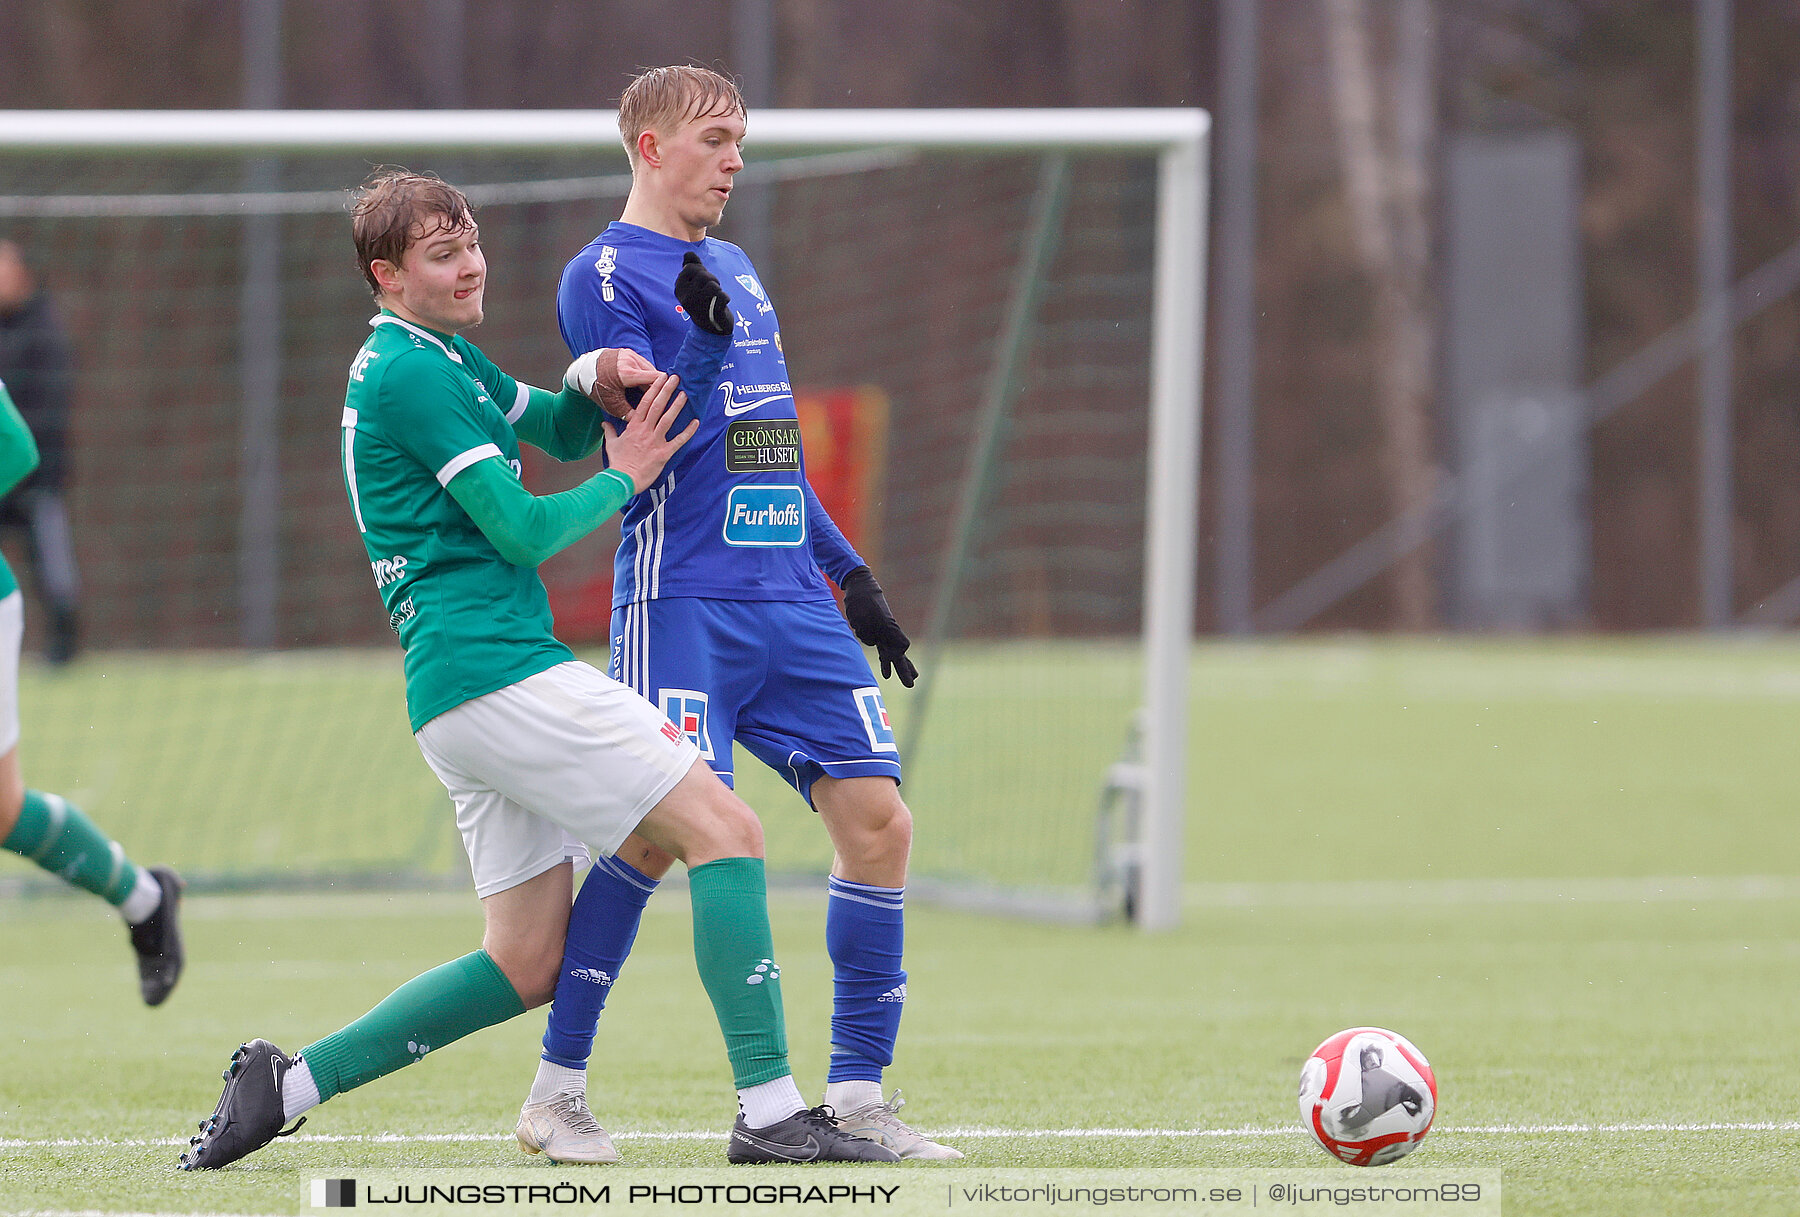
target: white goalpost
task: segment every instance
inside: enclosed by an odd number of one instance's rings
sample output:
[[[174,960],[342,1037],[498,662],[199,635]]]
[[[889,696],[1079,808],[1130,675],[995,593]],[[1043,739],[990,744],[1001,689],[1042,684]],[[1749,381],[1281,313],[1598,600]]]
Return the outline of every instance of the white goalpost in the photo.
[[[899,551],[917,531],[949,535],[918,568],[936,576],[939,612],[916,611],[923,654],[975,635],[991,646],[918,704],[961,705],[938,731],[965,731],[1012,705],[1090,693],[1080,677],[1057,689],[1020,676],[1049,654],[1093,661],[1107,635],[1133,638],[1135,749],[1128,761],[1097,767],[1090,790],[1062,793],[1090,803],[1108,777],[1134,828],[1112,854],[1135,922],[1152,931],[1179,923],[1188,789],[1188,684],[1195,604],[1209,114],[1195,109],[769,110],[750,115],[748,180],[780,184],[797,201],[768,220],[772,243],[823,262],[837,224],[870,236],[869,262],[896,268],[877,294],[933,293],[945,323],[903,336],[913,358],[966,318],[967,349],[945,357],[968,371],[946,394],[981,415],[933,449],[955,477],[897,485],[885,526]],[[100,303],[103,290],[171,295],[143,311],[168,318],[149,345],[193,361],[189,381],[218,379],[204,352],[174,353],[184,312],[205,313],[216,337],[222,318],[246,347],[259,327],[280,336],[266,364],[226,352],[219,417],[234,427],[229,493],[189,511],[226,513],[218,547],[237,574],[209,595],[242,615],[224,634],[189,625],[118,624],[126,649],[245,647],[251,652],[346,645],[327,622],[338,594],[298,585],[299,550],[320,544],[311,519],[334,511],[329,481],[287,453],[281,398],[301,376],[330,384],[329,341],[306,345],[338,323],[295,307],[319,281],[310,250],[328,237],[251,225],[254,217],[316,217],[341,225],[344,191],[369,164],[438,156],[458,185],[507,177],[473,199],[516,209],[511,248],[535,247],[551,273],[582,222],[551,210],[566,201],[622,197],[624,160],[612,111],[0,111],[0,238],[25,224],[44,247],[109,262],[77,296],[74,311],[108,332],[104,352],[118,352],[127,325]],[[1068,513],[1043,486],[1083,473],[1086,445],[1106,442],[1107,408],[1142,445],[1135,458],[1103,466],[1143,485],[1129,499]],[[928,227],[935,243],[958,242],[967,282],[935,269],[922,287],[896,276],[924,255],[873,228]],[[972,891],[1032,892],[1030,873],[985,880],[973,845],[938,864]],[[1030,548],[1127,510],[1142,514],[1043,560]],[[954,195],[860,215],[919,178],[955,183]],[[796,183],[851,173],[880,174],[881,191],[810,195]],[[201,217],[179,230],[136,228],[110,253],[109,217]],[[1095,721],[1066,728],[1118,755],[1112,702],[1095,701]],[[981,817],[985,786],[945,788],[943,821]],[[931,394],[911,388],[895,356],[893,427],[925,426],[900,411]],[[216,282],[190,289],[181,257],[203,262],[223,242]],[[1135,623],[1090,605],[1128,579]],[[1095,888],[1075,891],[1055,881],[1072,916],[1095,915]],[[83,519],[93,530],[134,512],[93,498]],[[961,603],[979,564],[1000,572],[1001,583]],[[835,290],[829,278],[817,291],[817,329],[828,333]],[[548,298],[539,286],[531,324],[555,337]],[[154,254],[174,270],[137,276],[119,269]],[[993,833],[1030,836],[1030,806]],[[137,572],[131,596],[153,598],[154,566]],[[304,181],[270,168],[304,160],[320,168]],[[611,172],[597,177],[567,167],[604,157]],[[990,275],[975,254],[1005,239]],[[887,459],[910,476],[922,463],[902,454]],[[1072,584],[1074,569],[1089,570],[1093,591]],[[1103,405],[1075,420],[1072,399]],[[1124,535],[1136,536],[1139,553],[1118,555]],[[991,902],[1030,909],[1036,896]],[[101,555],[148,547],[93,545]],[[1033,370],[1054,353],[1055,375]],[[165,606],[156,621],[187,620]],[[1142,200],[1119,181],[1142,182]]]

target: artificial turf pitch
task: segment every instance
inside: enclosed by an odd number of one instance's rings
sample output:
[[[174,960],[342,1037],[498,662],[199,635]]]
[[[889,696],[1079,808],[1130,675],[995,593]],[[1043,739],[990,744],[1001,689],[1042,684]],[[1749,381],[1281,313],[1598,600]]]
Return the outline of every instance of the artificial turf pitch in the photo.
[[[965,1149],[964,1164],[901,1167],[896,1178],[943,1180],[992,1168],[1326,1169],[1359,1183],[1451,1168],[1502,1172],[1507,1214],[1782,1214],[1800,1211],[1800,1072],[1791,1051],[1800,949],[1800,780],[1790,758],[1800,723],[1800,651],[1788,644],[1558,643],[1547,645],[1313,645],[1205,649],[1196,662],[1187,916],[1172,934],[1033,924],[918,905],[909,910],[909,1008],[891,1083],[906,1088],[908,1119]],[[424,1168],[593,1180],[522,1158],[509,1135],[543,1025],[536,1014],[479,1034],[319,1110],[301,1133],[216,1176],[175,1173],[174,1155],[217,1096],[219,1068],[239,1040],[262,1034],[291,1049],[343,1024],[414,973],[473,947],[480,927],[472,894],[197,895],[189,905],[190,972],[165,1008],[139,1006],[123,932],[98,902],[63,896],[0,901],[0,1212],[306,1213],[309,1181]],[[692,965],[685,901],[677,890],[658,896],[603,1022],[594,1106],[632,1164],[655,1172],[720,1165],[731,1106],[723,1055]],[[1301,1060],[1330,1031],[1364,1022],[1402,1030],[1430,1056],[1441,1086],[1438,1125],[1414,1156],[1377,1172],[1334,1167],[1298,1129],[1294,1094]],[[829,981],[818,896],[783,892],[773,902],[796,1072],[810,1096],[823,1081]]]

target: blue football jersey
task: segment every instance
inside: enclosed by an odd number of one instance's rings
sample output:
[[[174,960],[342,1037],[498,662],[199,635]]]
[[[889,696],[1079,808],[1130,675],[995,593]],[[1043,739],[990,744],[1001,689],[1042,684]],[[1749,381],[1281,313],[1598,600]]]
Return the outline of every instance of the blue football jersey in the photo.
[[[663,370],[695,366],[692,345],[707,337],[692,324],[672,291],[685,254],[695,251],[728,293],[737,324],[713,384],[683,381],[700,428],[651,487],[631,500],[622,515],[622,540],[615,562],[614,607],[667,597],[693,596],[745,600],[818,600],[832,596],[820,569],[838,581],[863,562],[827,515],[806,480],[799,425],[775,309],[745,253],[733,244],[710,238],[692,243],[615,221],[566,266],[558,292],[558,324],[572,355],[601,347],[633,348]]]

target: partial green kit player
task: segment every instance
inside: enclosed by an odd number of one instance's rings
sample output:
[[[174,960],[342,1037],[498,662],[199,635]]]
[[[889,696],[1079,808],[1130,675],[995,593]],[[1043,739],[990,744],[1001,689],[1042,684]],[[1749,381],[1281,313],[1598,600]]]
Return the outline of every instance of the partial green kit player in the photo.
[[[0,845],[74,885],[100,896],[122,911],[137,958],[141,997],[150,1006],[165,1002],[184,969],[184,952],[178,915],[183,882],[173,869],[139,867],[79,809],[60,796],[25,788],[18,756],[20,733],[18,675],[23,627],[23,601],[16,578],[4,557],[0,557],[0,753]],[[39,464],[38,447],[5,387],[0,382],[0,497],[9,492]]]
[[[556,639],[538,563],[593,530],[656,478],[694,429],[668,434],[684,403],[676,378],[625,352],[588,352],[571,365],[560,393],[531,388],[504,374],[460,333],[481,323],[486,264],[476,223],[463,194],[434,176],[383,169],[364,182],[352,219],[357,256],[381,311],[350,370],[341,431],[346,493],[386,610],[404,648],[407,706],[418,745],[450,794],[485,918],[482,948],[412,979],[358,1020],[289,1056],[264,1039],[247,1042],[232,1056],[222,1096],[180,1159],[184,1169],[218,1169],[269,1143],[306,1110],[552,998],[562,958],[572,896],[572,859],[591,849],[607,856],[634,831],[683,860],[689,869],[696,960],[726,1043],[741,1111],[727,1148],[731,1161],[898,1160],[883,1147],[851,1137],[803,1104],[789,1068],[780,986],[767,912],[761,828],[753,812],[723,785],[684,736],[648,701],[581,661]],[[604,444],[609,467],[570,491],[535,497],[518,481],[521,438],[564,460],[588,458]],[[685,304],[702,309],[719,284],[690,276],[674,288]],[[720,360],[723,338],[695,345],[695,360]],[[748,1121],[768,1149],[747,1154],[740,1133]],[[605,424],[602,405],[633,422],[624,431]],[[646,390],[635,410],[626,403],[627,387]]]

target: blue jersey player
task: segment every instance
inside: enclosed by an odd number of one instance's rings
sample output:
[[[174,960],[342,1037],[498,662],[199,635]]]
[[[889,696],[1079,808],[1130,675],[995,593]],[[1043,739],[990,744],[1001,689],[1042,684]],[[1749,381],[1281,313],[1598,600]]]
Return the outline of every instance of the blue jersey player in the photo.
[[[857,638],[877,649],[883,673],[914,683],[907,642],[866,564],[829,518],[811,488],[775,307],[744,251],[706,235],[721,219],[741,158],[747,113],[735,84],[706,68],[665,66],[636,76],[620,100],[619,121],[634,180],[623,214],[568,263],[558,293],[559,326],[572,352],[626,347],[669,369],[699,328],[732,338],[714,384],[684,384],[700,429],[652,487],[631,501],[623,514],[612,614],[611,674],[663,709],[728,784],[733,780],[733,741],[783,776],[815,809],[834,843],[825,934],[835,978],[831,1057],[823,1104],[845,1130],[912,1158],[961,1158],[898,1120],[899,1097],[883,1098],[882,1072],[891,1062],[907,987],[902,962],[904,885],[912,832],[911,815],[899,795],[900,759],[877,682]],[[517,1130],[522,1146],[565,1160],[588,1160],[586,1141],[606,1138],[591,1116],[569,1128],[570,1094],[586,1095],[586,1068],[600,1008],[628,952],[645,902],[673,859],[635,838],[593,868],[576,899],[542,1060]],[[715,278],[730,297],[716,315],[690,318],[668,286],[680,275]],[[845,616],[838,612],[827,576],[845,592]]]

